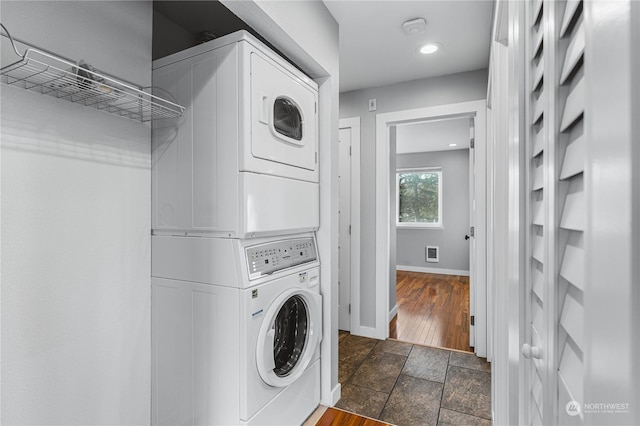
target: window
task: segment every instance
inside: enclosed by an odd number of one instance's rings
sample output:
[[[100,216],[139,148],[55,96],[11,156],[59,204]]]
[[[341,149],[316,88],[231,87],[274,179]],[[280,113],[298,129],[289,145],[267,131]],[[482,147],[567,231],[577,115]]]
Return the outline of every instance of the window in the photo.
[[[442,227],[442,168],[421,168],[423,169],[398,170],[396,177],[396,199],[397,227]]]

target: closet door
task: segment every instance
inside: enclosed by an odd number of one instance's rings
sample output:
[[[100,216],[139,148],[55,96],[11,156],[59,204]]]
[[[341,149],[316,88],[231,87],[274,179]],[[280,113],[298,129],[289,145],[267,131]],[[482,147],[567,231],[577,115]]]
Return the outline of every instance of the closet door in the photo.
[[[549,297],[547,289],[549,263],[547,250],[549,185],[548,181],[549,155],[548,127],[549,123],[548,99],[549,91],[545,77],[545,13],[549,3],[540,0],[525,3],[525,26],[528,33],[525,41],[526,51],[525,55],[526,107],[527,140],[525,144],[527,163],[526,169],[528,194],[527,205],[527,232],[528,260],[526,264],[525,321],[525,342],[522,348],[522,354],[525,359],[525,408],[524,417],[526,424],[536,425],[549,424],[545,419],[547,409],[544,396],[548,387],[547,371],[548,311]]]
[[[580,406],[583,400],[584,256],[585,202],[583,179],[584,167],[584,73],[583,69],[585,41],[581,1],[540,1],[529,3],[525,13],[529,28],[527,50],[529,61],[526,77],[528,88],[528,138],[526,142],[528,160],[529,216],[528,235],[529,257],[526,286],[527,332],[522,350],[527,367],[527,392],[525,416],[527,424],[578,424],[584,419]]]
[[[524,65],[521,71],[524,88],[524,146],[526,191],[526,257],[521,319],[523,376],[520,421],[525,424],[564,425],[587,424],[640,424],[640,368],[637,361],[640,344],[637,326],[640,321],[638,281],[640,274],[640,204],[639,200],[640,131],[640,3],[624,0],[542,0],[524,3]]]
[[[584,371],[584,289],[585,267],[584,235],[586,222],[586,207],[583,175],[585,168],[584,141],[585,115],[585,82],[587,78],[584,72],[585,37],[582,1],[570,0],[556,4],[556,20],[557,48],[555,81],[556,85],[556,112],[555,147],[557,158],[554,174],[554,184],[557,189],[555,212],[558,220],[554,244],[557,251],[557,271],[553,285],[557,302],[558,312],[556,320],[557,328],[553,372],[557,374],[555,382],[558,414],[556,424],[582,424],[585,417],[581,408],[584,401],[583,383]]]
[[[585,247],[584,292],[584,402],[582,406],[585,424],[640,425],[640,335],[638,328],[640,321],[640,68],[640,2],[633,0],[584,0],[583,5],[585,32],[584,71],[585,93],[584,132],[585,169],[583,175],[586,198],[585,209],[587,217],[584,234]],[[614,407],[597,407],[598,403],[614,403]]]

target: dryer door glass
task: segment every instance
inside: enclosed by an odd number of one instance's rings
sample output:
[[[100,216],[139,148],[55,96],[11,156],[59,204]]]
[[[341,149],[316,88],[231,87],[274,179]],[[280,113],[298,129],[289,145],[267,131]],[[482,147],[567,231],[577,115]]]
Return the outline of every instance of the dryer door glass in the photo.
[[[317,179],[314,173],[310,175],[289,167],[317,171],[317,91],[312,87],[301,81],[273,61],[253,52],[251,58],[251,88],[250,107],[248,137],[242,139],[244,144],[249,143],[245,148],[241,159],[243,170],[271,174],[304,180]],[[270,164],[264,161],[276,163]]]
[[[284,377],[291,373],[303,354],[307,339],[308,327],[308,314],[306,305],[302,297],[295,295],[287,300],[278,313],[274,325],[275,332],[274,341],[274,357],[275,365],[274,372],[279,377]]]
[[[302,117],[298,106],[291,100],[285,97],[277,97],[274,103],[273,110],[273,122],[275,130],[279,133],[287,137],[298,141],[302,141]]]

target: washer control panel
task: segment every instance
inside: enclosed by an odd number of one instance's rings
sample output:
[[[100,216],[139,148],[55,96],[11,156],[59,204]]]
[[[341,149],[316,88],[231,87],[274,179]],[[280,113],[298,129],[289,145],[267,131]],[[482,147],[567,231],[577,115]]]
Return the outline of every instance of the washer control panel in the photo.
[[[304,238],[281,240],[248,247],[245,249],[247,259],[249,278],[252,279],[273,273],[277,271],[317,260],[317,252],[314,238]]]

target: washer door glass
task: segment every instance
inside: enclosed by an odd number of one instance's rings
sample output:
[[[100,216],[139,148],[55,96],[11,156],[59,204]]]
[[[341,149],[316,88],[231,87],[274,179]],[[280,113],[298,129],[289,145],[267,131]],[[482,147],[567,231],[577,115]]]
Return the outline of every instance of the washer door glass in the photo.
[[[273,110],[273,121],[274,129],[279,133],[289,138],[299,141],[301,141],[303,136],[302,131],[303,124],[302,121],[302,117],[299,108],[292,100],[285,97],[279,97],[275,99]]]
[[[273,352],[275,365],[274,372],[278,377],[284,377],[290,374],[297,364],[304,351],[305,345],[307,341],[308,325],[309,319],[306,305],[301,296],[296,295],[289,298],[283,305],[279,311],[274,322],[274,343]]]
[[[322,299],[320,295],[308,290],[297,288],[291,288],[286,290],[272,300],[264,315],[256,317],[260,321],[258,333],[256,337],[256,366],[260,377],[268,386],[281,387],[287,386],[297,380],[306,370],[316,354],[322,335]],[[297,283],[299,275],[293,275],[288,278]]]

